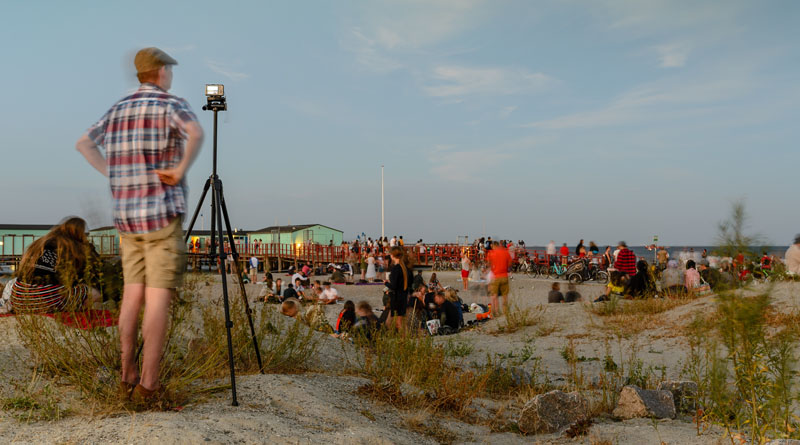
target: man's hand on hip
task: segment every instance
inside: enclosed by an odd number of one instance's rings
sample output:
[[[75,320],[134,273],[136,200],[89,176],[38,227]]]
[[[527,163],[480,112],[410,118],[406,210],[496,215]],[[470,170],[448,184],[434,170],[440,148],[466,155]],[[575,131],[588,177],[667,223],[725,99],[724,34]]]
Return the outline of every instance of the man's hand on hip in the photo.
[[[160,180],[165,184],[172,186],[179,184],[183,177],[185,172],[180,168],[172,168],[174,169],[155,170],[155,172],[159,177]]]

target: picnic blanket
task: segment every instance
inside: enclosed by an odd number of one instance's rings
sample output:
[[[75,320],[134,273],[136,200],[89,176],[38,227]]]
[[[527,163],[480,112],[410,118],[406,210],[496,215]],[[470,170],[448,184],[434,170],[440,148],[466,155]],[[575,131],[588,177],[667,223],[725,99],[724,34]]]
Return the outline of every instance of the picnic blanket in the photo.
[[[69,327],[76,328],[84,330],[88,330],[100,327],[109,327],[117,325],[118,319],[108,310],[93,310],[77,312],[66,312],[52,313],[34,314],[50,317]],[[0,314],[0,317],[7,317],[17,315],[13,313]]]

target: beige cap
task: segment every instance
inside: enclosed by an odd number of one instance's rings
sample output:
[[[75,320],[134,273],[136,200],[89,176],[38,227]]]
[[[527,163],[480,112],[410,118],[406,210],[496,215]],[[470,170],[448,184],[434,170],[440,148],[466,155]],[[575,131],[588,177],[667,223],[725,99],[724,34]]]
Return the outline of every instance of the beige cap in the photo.
[[[137,73],[141,73],[156,70],[166,65],[176,65],[179,63],[163,51],[155,47],[149,47],[140,50],[137,53],[134,60],[134,64],[137,70]]]

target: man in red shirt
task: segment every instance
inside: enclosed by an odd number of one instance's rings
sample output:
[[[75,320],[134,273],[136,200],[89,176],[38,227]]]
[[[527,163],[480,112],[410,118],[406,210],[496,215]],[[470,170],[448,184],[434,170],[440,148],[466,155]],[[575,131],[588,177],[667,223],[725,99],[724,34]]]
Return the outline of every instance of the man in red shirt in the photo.
[[[564,243],[560,249],[559,254],[560,252],[562,265],[566,265],[567,264],[570,251],[566,243]]]
[[[636,274],[636,255],[629,249],[624,241],[620,241],[618,247],[620,249],[613,266],[620,272],[632,276]]]
[[[502,312],[508,312],[508,304],[509,286],[508,271],[511,264],[511,257],[506,247],[494,241],[492,248],[487,254],[487,259],[490,264],[493,277],[488,287],[493,310],[492,316],[500,315],[501,311],[498,302],[498,295],[502,295],[503,299],[503,308]]]

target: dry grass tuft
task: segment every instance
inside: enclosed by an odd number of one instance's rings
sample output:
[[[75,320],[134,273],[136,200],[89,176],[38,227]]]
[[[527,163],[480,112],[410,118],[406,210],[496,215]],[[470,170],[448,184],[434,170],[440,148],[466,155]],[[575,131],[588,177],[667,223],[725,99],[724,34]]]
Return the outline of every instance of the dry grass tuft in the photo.
[[[358,373],[370,379],[371,383],[360,389],[361,393],[375,399],[390,403],[397,407],[423,409],[434,413],[443,412],[451,413],[461,418],[467,418],[471,413],[471,401],[485,389],[489,376],[489,372],[463,369],[447,355],[444,345],[436,345],[431,337],[414,333],[405,334],[392,331],[381,331],[374,336],[372,342],[362,344],[351,361]]]
[[[696,300],[689,298],[653,298],[633,300],[622,300],[612,296],[611,300],[606,302],[589,304],[583,306],[595,315],[599,315],[604,322],[604,326],[627,336],[637,334],[647,329],[661,326],[666,323],[667,317],[662,316],[663,313],[692,302]]]
[[[516,332],[523,328],[536,325],[540,322],[547,307],[541,305],[533,307],[522,308],[512,305],[506,313],[504,322],[499,324],[495,333],[498,334],[503,333],[507,334]]]

